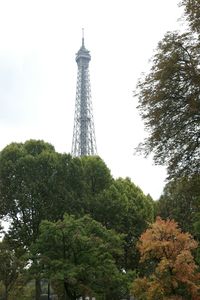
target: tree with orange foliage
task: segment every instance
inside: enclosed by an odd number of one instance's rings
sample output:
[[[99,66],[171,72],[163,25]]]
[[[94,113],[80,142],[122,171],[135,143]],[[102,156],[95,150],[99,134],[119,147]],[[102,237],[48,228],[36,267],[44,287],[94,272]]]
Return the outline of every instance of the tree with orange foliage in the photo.
[[[175,221],[171,220],[164,221],[159,216],[154,223],[141,236],[138,243],[138,247],[141,257],[141,262],[145,262],[149,268],[150,274],[148,277],[137,278],[134,282],[132,288],[132,294],[139,300],[200,300],[200,274],[198,271],[191,251],[197,248],[197,243],[189,233],[182,232]]]

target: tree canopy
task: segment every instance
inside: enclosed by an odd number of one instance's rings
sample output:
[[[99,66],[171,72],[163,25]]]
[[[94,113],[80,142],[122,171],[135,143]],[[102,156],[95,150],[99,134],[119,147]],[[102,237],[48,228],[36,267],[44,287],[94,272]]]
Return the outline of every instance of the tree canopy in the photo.
[[[139,108],[141,115],[150,134],[139,148],[147,154],[153,151],[155,162],[159,164],[166,164],[168,167],[168,172],[171,177],[198,173],[200,168],[199,156],[200,150],[200,138],[199,134],[200,128],[200,103],[199,99],[200,91],[200,79],[199,58],[198,49],[188,34],[167,33],[162,41],[158,44],[157,52],[153,59],[153,65],[149,74],[138,83],[137,90],[137,95],[139,99]]]
[[[157,215],[158,215],[165,219],[169,218],[175,220],[184,231],[188,231],[192,234],[196,236],[196,234],[194,231],[194,223],[199,219],[200,203],[200,176],[195,176],[192,178],[188,178],[186,177],[169,182],[165,187],[162,195],[157,203]]]
[[[124,239],[124,252],[120,262],[122,267],[127,271],[136,268],[138,265],[138,253],[136,250],[136,242],[141,234],[147,227],[149,222],[153,222],[154,214],[153,203],[152,199],[144,194],[141,189],[131,182],[129,178],[124,179],[120,178],[114,181],[111,185],[96,197],[95,197],[91,203],[91,213],[92,217],[103,224],[107,228],[116,230],[117,232],[125,234]]]
[[[53,146],[42,141],[30,140],[23,143],[13,143],[4,148],[0,153],[0,216],[9,219],[10,223],[9,233],[15,241],[26,248],[37,238],[39,229],[40,222],[45,219],[51,221],[62,219],[65,212],[81,216],[89,212],[89,207],[93,197],[108,187],[112,181],[112,177],[109,170],[103,161],[98,157],[93,157],[73,158],[68,154],[61,154],[55,151]]]
[[[41,224],[39,237],[37,241],[33,246],[33,253],[36,257],[37,265],[36,266],[37,272],[41,272],[43,277],[52,279],[63,282],[68,298],[74,300],[81,296],[95,296],[99,299],[108,299],[112,298],[119,299],[123,296],[123,293],[127,293],[127,287],[122,286],[124,274],[118,269],[115,262],[119,257],[122,251],[122,240],[119,234],[107,229],[97,222],[88,216],[83,217],[78,219],[69,215],[65,215],[64,219],[55,223],[48,221],[43,221]],[[121,289],[121,296],[118,289]]]
[[[36,141],[30,140],[23,144],[19,143],[12,143],[0,152],[0,194],[1,202],[0,212],[2,217],[7,217],[10,222],[10,226],[9,233],[18,245],[21,245],[26,248],[35,240],[38,234],[39,226],[42,219],[55,219],[61,217],[60,213],[56,214],[59,204],[57,200],[60,192],[55,189],[56,185],[57,174],[59,163],[59,154],[55,152],[53,146],[42,141]]]
[[[200,167],[199,155],[200,153],[200,103],[199,99],[200,91],[200,75],[199,58],[200,60],[199,45],[200,41],[194,30],[199,29],[199,19],[196,17],[200,14],[199,1],[182,1],[182,5],[185,5],[185,13],[190,22],[191,27],[183,33],[173,32],[168,32],[158,44],[155,54],[152,59],[152,65],[151,70],[140,79],[137,85],[135,94],[139,101],[138,108],[143,119],[149,135],[138,147],[138,151],[141,151],[147,155],[152,152],[154,156],[154,161],[158,164],[165,164],[168,169],[169,178],[180,176],[191,175],[199,173]]]
[[[6,238],[12,248],[15,249],[18,257],[26,253],[27,260],[29,259],[30,249],[35,243],[39,235],[39,226],[44,219],[50,222],[62,222],[64,214],[73,215],[77,218],[81,218],[87,215],[99,222],[108,230],[114,230],[119,234],[123,234],[120,256],[114,261],[116,270],[124,270],[112,282],[113,294],[115,289],[115,299],[126,292],[127,293],[127,279],[129,275],[138,265],[138,252],[136,249],[136,242],[142,231],[146,229],[148,222],[152,221],[154,216],[152,199],[144,195],[140,188],[134,185],[130,179],[113,179],[105,163],[98,157],[90,157],[72,158],[70,155],[57,153],[52,145],[41,141],[30,140],[23,143],[13,143],[4,148],[0,153],[0,217],[8,219],[10,223]],[[39,281],[42,275],[40,271],[31,272],[31,276],[36,279],[36,299],[39,299],[41,290],[40,289]],[[33,257],[33,266],[37,265],[37,259],[35,262]],[[123,289],[126,285],[126,291]],[[110,295],[111,292],[105,292]]]
[[[200,5],[199,0],[182,0],[180,4],[184,7],[185,15],[187,21],[188,21],[191,28],[194,32],[198,33],[198,34],[200,38]]]
[[[169,299],[186,300],[196,300],[200,299],[200,274],[193,258],[192,251],[197,248],[197,243],[189,233],[183,233],[176,222],[168,220],[167,221],[157,218],[156,222],[151,225],[141,236],[139,240],[138,245],[141,257],[141,261],[147,263],[151,272],[149,276],[136,279],[133,285],[133,293],[137,298],[139,300],[165,300]]]

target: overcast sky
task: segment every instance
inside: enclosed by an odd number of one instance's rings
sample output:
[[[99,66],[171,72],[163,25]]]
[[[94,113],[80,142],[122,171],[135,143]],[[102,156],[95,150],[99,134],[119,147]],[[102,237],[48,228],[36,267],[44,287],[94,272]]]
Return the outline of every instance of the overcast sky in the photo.
[[[23,142],[29,139],[41,139],[54,145],[57,152],[71,152],[75,99],[77,67],[75,60],[75,54],[81,46],[81,29],[85,27],[85,46],[91,52],[90,72],[92,100],[98,153],[110,169],[113,177],[130,177],[135,184],[141,187],[145,194],[150,193],[153,198],[157,199],[163,190],[166,173],[164,167],[154,166],[151,159],[145,159],[134,155],[134,149],[145,136],[143,125],[136,108],[137,100],[133,98],[133,92],[140,74],[148,69],[148,61],[152,56],[154,50],[166,31],[177,29],[179,25],[177,21],[183,12],[178,6],[178,0],[52,0],[0,0],[0,135],[0,150],[12,142]]]

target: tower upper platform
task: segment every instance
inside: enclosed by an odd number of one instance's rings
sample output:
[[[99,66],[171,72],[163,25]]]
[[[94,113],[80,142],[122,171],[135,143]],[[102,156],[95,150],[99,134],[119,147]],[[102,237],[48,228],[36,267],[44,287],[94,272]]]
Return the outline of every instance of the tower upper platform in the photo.
[[[89,51],[85,48],[84,41],[84,37],[82,37],[82,45],[78,52],[77,51],[76,57],[76,61],[78,65],[84,65],[82,64],[86,65],[84,64],[88,65],[90,60],[91,60],[91,56]]]

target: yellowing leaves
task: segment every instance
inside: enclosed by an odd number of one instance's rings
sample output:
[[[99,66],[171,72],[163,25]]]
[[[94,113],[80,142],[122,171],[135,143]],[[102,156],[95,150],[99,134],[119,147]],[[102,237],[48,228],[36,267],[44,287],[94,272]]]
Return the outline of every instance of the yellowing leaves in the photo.
[[[197,267],[194,261],[191,251],[197,248],[197,243],[189,233],[183,233],[176,222],[172,220],[165,221],[160,218],[157,218],[156,222],[151,225],[149,229],[146,230],[139,239],[138,246],[141,256],[141,262],[148,264],[151,271],[150,277],[138,278],[133,284],[133,294],[136,298],[144,300],[185,299],[200,300],[200,273],[197,272]],[[183,295],[189,295],[189,298],[185,296]]]

